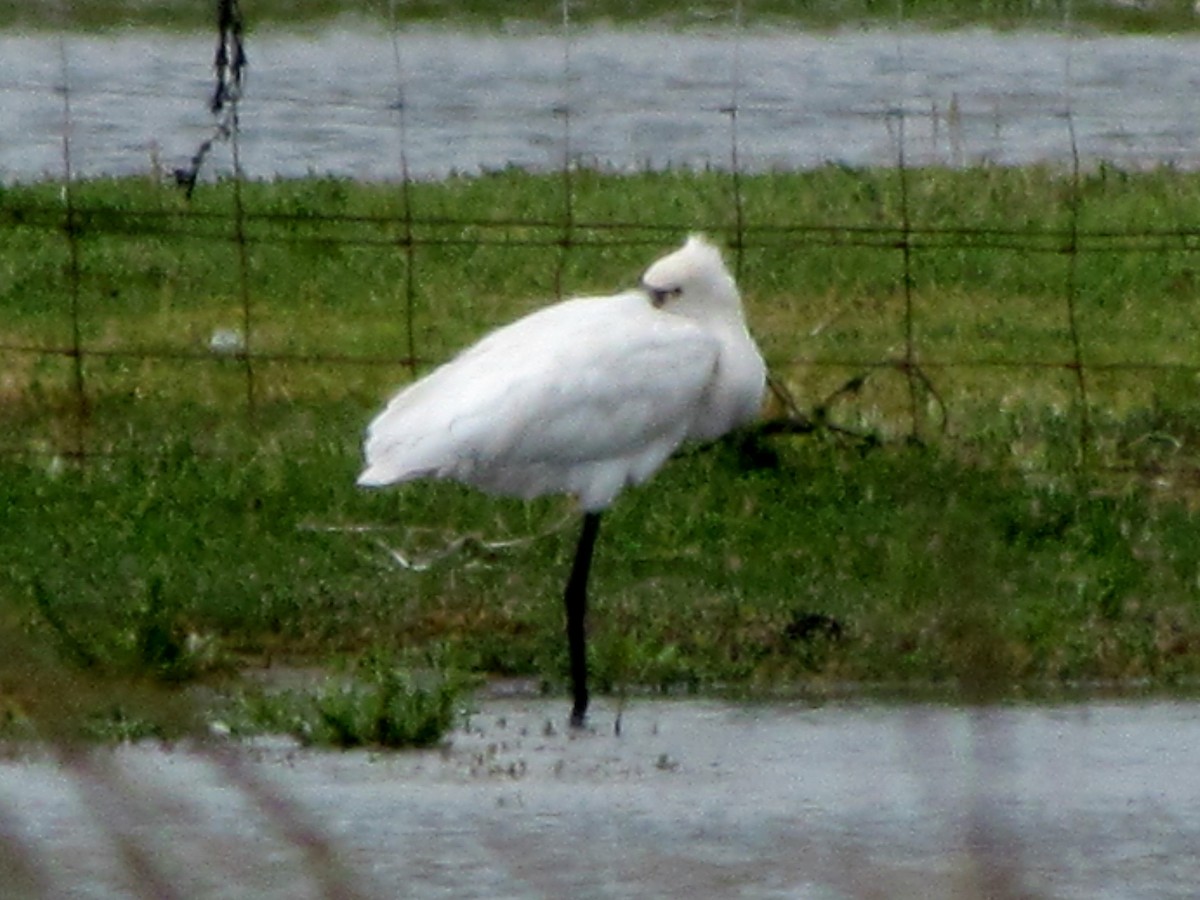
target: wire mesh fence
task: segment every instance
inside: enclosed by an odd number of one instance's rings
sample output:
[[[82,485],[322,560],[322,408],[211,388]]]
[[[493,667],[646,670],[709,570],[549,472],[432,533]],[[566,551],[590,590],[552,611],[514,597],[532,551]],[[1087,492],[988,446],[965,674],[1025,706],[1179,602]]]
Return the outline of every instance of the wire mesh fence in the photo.
[[[1077,33],[1064,3],[1055,34],[774,33],[751,1],[716,4],[681,32],[607,29],[577,22],[575,3],[554,4],[554,25],[490,35],[410,27],[402,3],[385,5],[374,37],[349,28],[301,38],[259,30],[235,0],[213,0],[210,32],[202,37],[56,34],[0,37],[0,88],[14,137],[0,147],[0,290],[9,320],[0,335],[1,453],[41,463],[161,454],[176,439],[217,455],[280,441],[355,452],[363,423],[391,386],[446,358],[464,341],[543,300],[616,287],[688,231],[706,231],[723,242],[773,370],[776,395],[767,426],[785,430],[819,421],[857,433],[953,443],[968,452],[994,443],[1029,469],[1135,470],[1159,477],[1193,472],[1200,408],[1190,402],[1200,367],[1194,334],[1200,191],[1190,172],[1200,158],[1200,47],[1191,39],[1130,44]],[[187,892],[188,868],[135,823],[192,786],[166,783],[143,799],[119,765],[107,770],[65,742],[60,766],[93,791],[85,800],[134,897]],[[220,748],[195,754],[313,871],[313,896],[358,896],[329,839]],[[24,877],[30,896],[50,896],[59,882],[21,820],[0,808],[0,868]],[[1011,868],[1015,833],[967,853],[978,872]],[[1028,896],[1020,886],[970,883],[958,895]],[[906,4],[898,1],[889,25],[906,25]],[[254,849],[242,880],[254,884]]]
[[[1197,357],[1148,345],[1136,358],[1115,357],[1105,348],[1104,317],[1081,313],[1085,293],[1117,256],[1161,261],[1187,283],[1200,234],[1191,205],[1166,200],[1152,222],[1115,223],[1092,212],[1112,200],[1105,186],[1152,161],[1183,177],[1197,149],[1180,116],[1195,107],[1187,88],[1199,77],[1172,52],[1140,65],[1151,80],[1169,70],[1178,83],[1174,108],[1146,102],[1115,113],[1076,99],[1087,88],[1104,101],[1112,85],[1095,70],[1122,62],[1117,50],[1066,31],[1029,45],[1042,56],[1006,72],[993,71],[977,35],[948,40],[905,33],[787,38],[759,32],[747,6],[733,1],[700,33],[672,40],[656,35],[615,36],[573,23],[569,2],[551,33],[494,38],[412,32],[389,6],[387,34],[368,54],[384,95],[354,94],[354,39],[341,33],[291,73],[292,84],[271,83],[266,62],[259,69],[236,2],[218,2],[213,11],[217,37],[178,90],[161,58],[141,85],[113,91],[97,75],[88,38],[56,37],[57,60],[5,90],[40,113],[43,129],[28,136],[31,148],[59,142],[56,192],[6,192],[0,228],[57,249],[63,268],[40,273],[63,309],[6,336],[0,350],[10,362],[9,391],[27,398],[64,366],[55,427],[14,431],[7,453],[46,452],[80,457],[122,449],[96,418],[112,414],[105,393],[138,388],[106,384],[106,372],[135,364],[219,372],[221,382],[240,381],[239,398],[224,412],[250,422],[271,393],[271,373],[300,365],[353,379],[364,364],[416,371],[453,349],[429,343],[427,268],[435,251],[456,247],[538,256],[549,279],[537,287],[550,298],[598,286],[579,276],[600,254],[624,247],[646,259],[683,232],[703,229],[723,238],[752,307],[772,264],[815,255],[877,270],[880,293],[897,299],[877,348],[811,340],[812,334],[770,334],[777,380],[807,408],[872,372],[899,372],[905,388],[885,401],[891,433],[920,437],[946,427],[958,413],[946,385],[982,376],[1002,383],[1014,371],[1041,372],[1069,407],[1071,453],[1087,461],[1096,438],[1092,412],[1111,403],[1113,379],[1195,378]],[[395,275],[392,349],[375,353],[344,341],[291,343],[278,336],[286,314],[260,274],[273,243],[293,242],[317,252],[374,254]],[[175,240],[176,253],[204,244],[224,255],[221,322],[201,340],[132,339],[94,272],[112,242]],[[935,260],[957,255],[968,273],[1007,253],[1010,265],[1047,269],[1035,303],[1055,303],[1064,338],[1052,353],[989,352],[970,340],[929,341],[939,326],[927,307]],[[261,143],[260,121],[281,115],[314,132],[300,152],[311,173],[337,169],[321,152],[367,132],[372,176],[386,178],[389,208],[363,215],[326,204],[281,210],[256,189],[296,135],[285,130],[271,147]],[[1007,158],[1055,168],[1043,221],[978,223],[971,210],[933,210],[936,177],[957,169],[990,172]],[[769,205],[781,167],[814,159],[851,171],[864,159],[889,175],[888,195],[870,221]],[[701,215],[602,209],[587,176],[696,170],[711,178]],[[537,198],[498,209],[447,210],[423,189],[457,166],[456,146],[466,143],[468,171],[505,170],[514,161],[546,176]],[[160,142],[129,139],[135,109],[165,102],[209,114],[208,130],[176,167],[164,161]],[[85,174],[140,174],[188,199],[183,205],[132,190],[126,203],[98,200]],[[658,95],[641,88],[642,70],[666,56],[671,72]],[[122,122],[95,122],[80,106],[97,98],[118,102]],[[107,140],[125,154],[111,173],[95,166]],[[29,289],[38,272],[9,273],[10,294]],[[845,68],[866,63],[874,70],[844,90]],[[333,135],[318,124],[350,114],[355,120]],[[517,153],[504,129],[505,120],[522,120]],[[950,82],[935,83],[937,66],[959,66]],[[212,69],[205,92],[197,91],[196,67]],[[505,66],[515,73],[516,93],[500,87]],[[967,79],[963,52],[983,62]],[[159,280],[186,278],[184,262]],[[50,100],[58,107],[57,122],[44,122]],[[937,56],[932,46],[966,46]],[[772,79],[781,59],[794,66]]]

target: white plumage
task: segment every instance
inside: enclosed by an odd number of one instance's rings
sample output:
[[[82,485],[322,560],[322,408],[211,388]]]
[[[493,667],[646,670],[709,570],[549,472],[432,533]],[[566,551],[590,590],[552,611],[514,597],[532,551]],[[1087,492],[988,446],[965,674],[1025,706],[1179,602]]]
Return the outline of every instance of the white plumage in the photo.
[[[452,479],[494,493],[528,498],[556,492],[577,496],[586,519],[565,595],[574,689],[573,725],[583,724],[587,701],[583,620],[586,607],[586,584],[601,511],[609,506],[623,488],[647,480],[685,440],[711,440],[757,417],[765,384],[765,365],[747,329],[737,288],[717,249],[700,236],[691,236],[681,248],[650,265],[637,289],[606,297],[577,298],[551,305],[497,330],[396,395],[368,427],[360,486],[380,486],[424,478]]]
[[[572,493],[589,512],[607,508],[624,486],[644,482],[686,439],[712,439],[755,418],[761,401],[766,370],[746,327],[737,290],[715,247],[695,235],[682,248],[655,263],[646,271],[641,288],[613,296],[572,299],[544,308],[494,332],[424,378],[398,393],[369,426],[360,486],[379,486],[427,477],[453,479],[493,493],[529,498],[550,493]]]

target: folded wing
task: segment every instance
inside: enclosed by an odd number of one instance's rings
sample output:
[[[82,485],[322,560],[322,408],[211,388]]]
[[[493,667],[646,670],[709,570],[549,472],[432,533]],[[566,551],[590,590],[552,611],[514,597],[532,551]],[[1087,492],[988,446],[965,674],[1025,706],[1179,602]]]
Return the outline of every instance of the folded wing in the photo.
[[[380,485],[427,477],[454,479],[495,493],[526,497],[563,492],[577,495],[586,509],[606,507],[624,486],[647,479],[690,434],[716,378],[721,344],[694,322],[655,310],[640,291],[611,297],[575,299],[546,308],[493,333],[423,379],[400,392],[368,428],[365,469],[358,483]]]

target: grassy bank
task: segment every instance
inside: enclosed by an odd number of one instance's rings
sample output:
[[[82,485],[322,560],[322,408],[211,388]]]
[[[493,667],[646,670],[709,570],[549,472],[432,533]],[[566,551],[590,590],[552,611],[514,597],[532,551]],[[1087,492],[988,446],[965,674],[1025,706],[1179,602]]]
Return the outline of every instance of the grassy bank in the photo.
[[[1069,24],[1108,31],[1166,32],[1195,29],[1198,20],[1189,1],[1167,0],[1136,5],[1105,0],[1076,0],[1072,3],[1029,0],[821,0],[748,0],[740,5],[743,21],[749,24],[819,28],[905,25],[938,28],[973,26],[1058,28]],[[501,3],[489,0],[450,3],[443,0],[344,3],[337,0],[267,0],[242,6],[249,27],[313,27],[348,18],[371,23],[434,24],[462,27],[561,27],[562,4],[528,0]],[[0,5],[0,28],[64,28],[92,30],[139,27],[191,30],[214,27],[217,2],[201,3],[166,0],[148,3],[125,0],[90,0],[86,3],[9,3]],[[732,0],[714,0],[688,4],[685,10],[667,0],[605,0],[601,2],[571,2],[570,17],[576,24],[610,23],[709,28],[734,24],[737,6]]]
[[[1200,558],[1192,491],[1200,413],[1196,398],[1195,238],[1185,228],[1200,217],[1200,177],[1168,171],[1136,175],[1103,168],[1077,183],[1048,168],[897,173],[829,169],[732,181],[722,174],[575,175],[570,241],[563,245],[563,178],[514,172],[401,188],[326,180],[203,186],[189,203],[173,187],[136,179],[75,184],[68,213],[59,183],[0,192],[1,504],[0,693],[11,721],[46,720],[73,696],[72,719],[138,720],[190,683],[221,683],[243,667],[282,664],[331,668],[360,688],[330,689],[298,712],[247,701],[260,717],[389,735],[411,672],[446,674],[418,712],[439,717],[465,677],[519,674],[561,686],[566,668],[558,593],[575,537],[566,502],[511,503],[443,484],[370,494],[353,488],[362,426],[392,388],[485,331],[563,292],[605,291],[634,281],[645,264],[697,226],[728,242],[735,237],[734,199],[742,201],[743,247],[733,249],[752,324],[774,373],[804,411],[848,430],[765,436],[687,453],[645,488],[628,493],[606,521],[596,567],[592,668],[601,689],[828,690],[847,682],[939,684],[975,697],[1095,680],[1176,685],[1200,675]],[[1080,404],[1067,298],[1071,298],[1088,402]],[[911,333],[918,378],[897,366]],[[907,267],[900,224],[906,193],[910,228]]]

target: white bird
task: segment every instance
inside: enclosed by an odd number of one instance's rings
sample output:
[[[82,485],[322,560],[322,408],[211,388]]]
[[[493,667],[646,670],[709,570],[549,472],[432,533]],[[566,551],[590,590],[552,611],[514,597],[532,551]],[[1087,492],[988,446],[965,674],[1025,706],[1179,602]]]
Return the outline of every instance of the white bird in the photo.
[[[583,511],[583,525],[564,596],[573,694],[572,725],[583,726],[588,702],[585,636],[588,576],[601,514],[626,486],[640,484],[653,475],[685,440],[712,440],[754,419],[760,413],[766,366],[746,327],[739,291],[718,250],[701,236],[692,235],[681,248],[650,265],[638,288],[611,296],[576,298],[551,305],[497,330],[396,395],[368,427],[360,486],[384,486],[423,478],[450,479],[496,494],[527,498],[556,493],[575,495]]]

